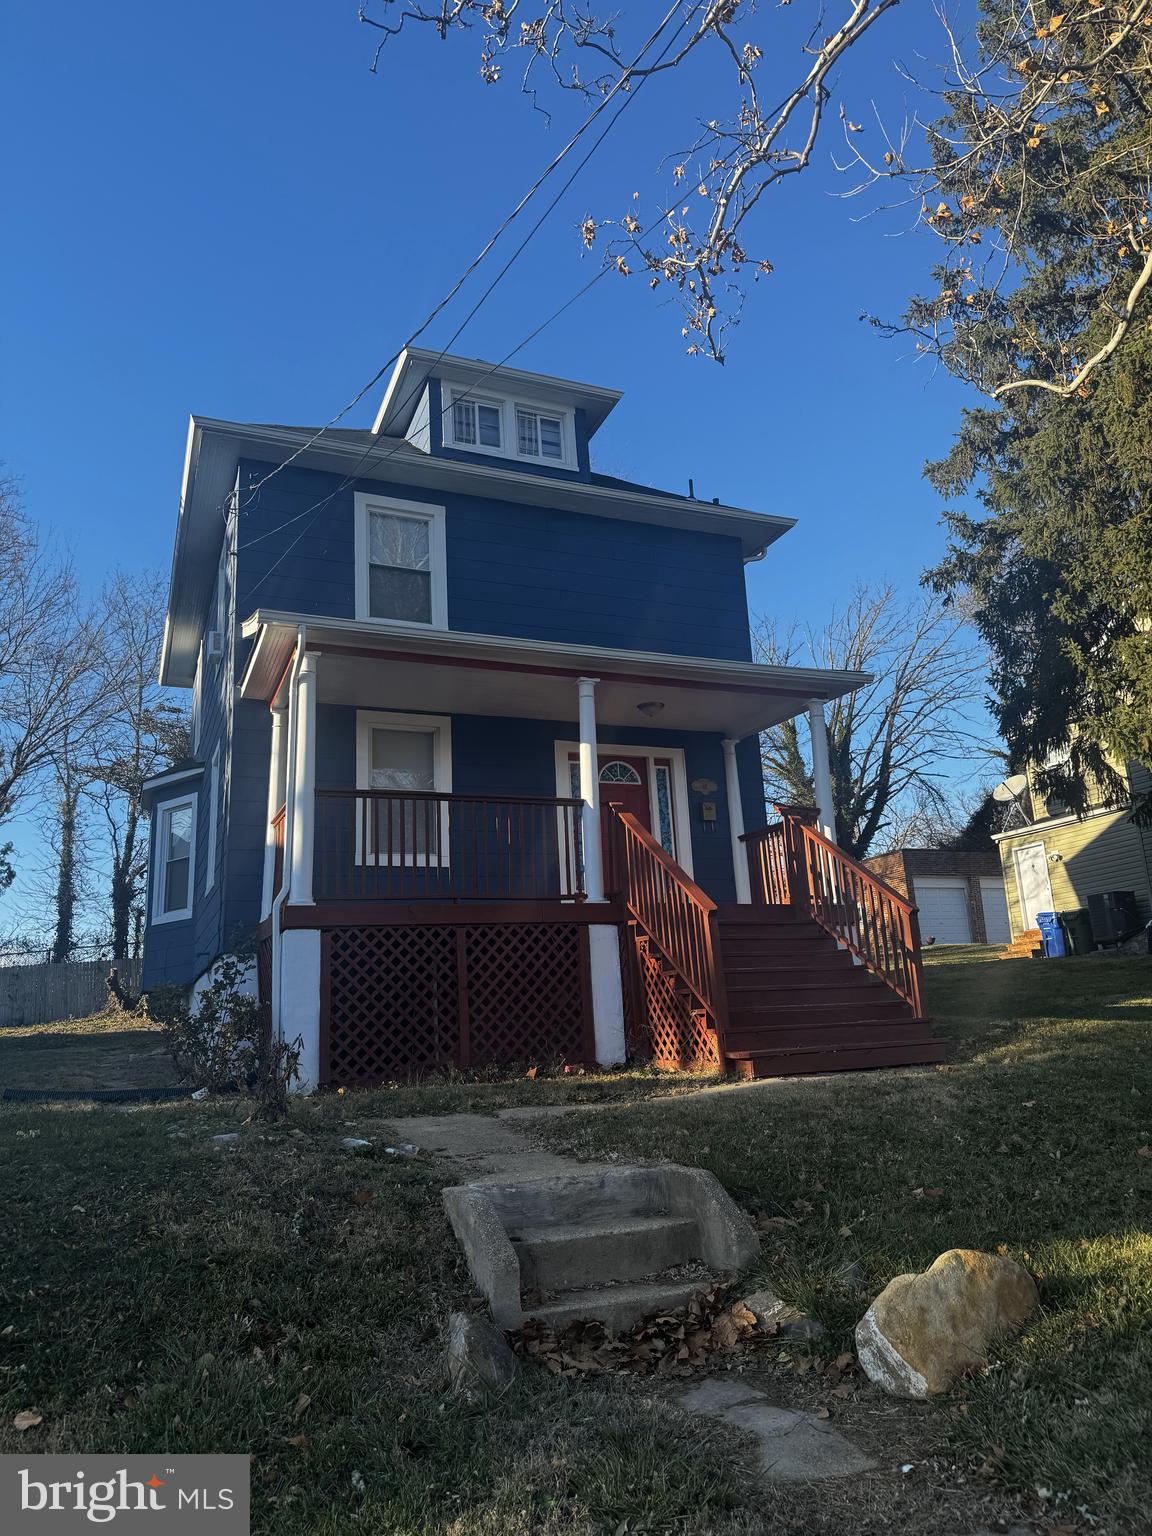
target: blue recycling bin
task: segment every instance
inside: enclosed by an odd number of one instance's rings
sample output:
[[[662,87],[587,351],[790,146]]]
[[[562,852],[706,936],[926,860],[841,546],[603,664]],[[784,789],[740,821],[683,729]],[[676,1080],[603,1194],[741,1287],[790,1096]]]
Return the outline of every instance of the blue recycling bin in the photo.
[[[1067,953],[1065,934],[1057,912],[1043,912],[1037,914],[1037,924],[1040,930],[1044,953],[1047,958],[1065,957]]]

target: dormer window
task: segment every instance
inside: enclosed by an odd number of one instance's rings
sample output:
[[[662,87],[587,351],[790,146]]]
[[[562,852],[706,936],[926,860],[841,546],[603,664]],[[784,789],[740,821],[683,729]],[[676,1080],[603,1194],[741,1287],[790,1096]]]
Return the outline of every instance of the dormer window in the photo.
[[[549,415],[518,405],[516,411],[518,453],[523,457],[544,458],[562,462],[564,458],[563,421],[562,417]]]
[[[500,403],[476,398],[456,396],[453,402],[452,416],[453,438],[458,446],[480,447],[500,450],[502,446],[501,418],[502,412]]]
[[[450,404],[445,411],[445,445],[507,458],[576,468],[574,421],[572,411],[508,397],[499,398],[477,395],[445,384],[446,397]]]

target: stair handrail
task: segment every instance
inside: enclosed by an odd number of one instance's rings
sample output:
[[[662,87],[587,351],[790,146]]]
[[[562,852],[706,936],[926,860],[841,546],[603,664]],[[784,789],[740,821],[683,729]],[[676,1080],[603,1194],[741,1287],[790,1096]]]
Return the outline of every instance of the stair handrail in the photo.
[[[688,875],[634,815],[617,803],[610,803],[608,883],[612,894],[618,895],[643,934],[705,1012],[716,1035],[719,1060],[724,1059],[727,1012],[726,989],[721,965],[717,905]]]
[[[923,975],[918,906],[852,857],[814,826],[815,814],[807,807],[775,806],[787,831],[786,835],[797,877],[792,903],[805,906],[812,918],[909,1005],[919,1018],[923,1013]]]

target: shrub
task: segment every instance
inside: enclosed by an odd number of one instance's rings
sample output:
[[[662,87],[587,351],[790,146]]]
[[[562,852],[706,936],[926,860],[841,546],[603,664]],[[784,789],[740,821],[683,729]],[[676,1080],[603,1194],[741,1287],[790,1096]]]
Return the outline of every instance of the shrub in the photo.
[[[298,1076],[302,1041],[289,1042],[273,1038],[270,1023],[258,999],[242,990],[250,959],[239,951],[217,960],[212,981],[200,991],[193,1007],[183,989],[169,986],[153,989],[147,996],[148,1013],[162,1025],[168,1048],[179,1070],[199,1089],[246,1092],[256,1100],[255,1118],[275,1118],[286,1111],[289,1087]]]

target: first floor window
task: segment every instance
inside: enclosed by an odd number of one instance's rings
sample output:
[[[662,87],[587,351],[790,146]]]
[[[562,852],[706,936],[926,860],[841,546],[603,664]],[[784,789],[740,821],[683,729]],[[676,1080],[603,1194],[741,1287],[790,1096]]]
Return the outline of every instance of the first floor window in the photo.
[[[161,921],[190,916],[192,906],[196,813],[193,799],[161,805],[157,811],[156,836],[157,858],[155,872],[156,890],[152,920]]]
[[[420,504],[379,500],[361,494],[358,498],[358,584],[357,617],[446,628],[446,577],[442,507],[424,509]]]
[[[501,445],[501,412],[499,404],[463,396],[454,397],[452,416],[454,442],[460,446],[479,446],[499,449]]]
[[[358,728],[358,787],[377,792],[364,800],[362,813],[366,819],[363,845],[374,862],[395,864],[412,863],[440,867],[448,864],[448,808],[445,801],[426,797],[447,792],[451,786],[450,722],[444,717],[395,716],[361,713]]]

